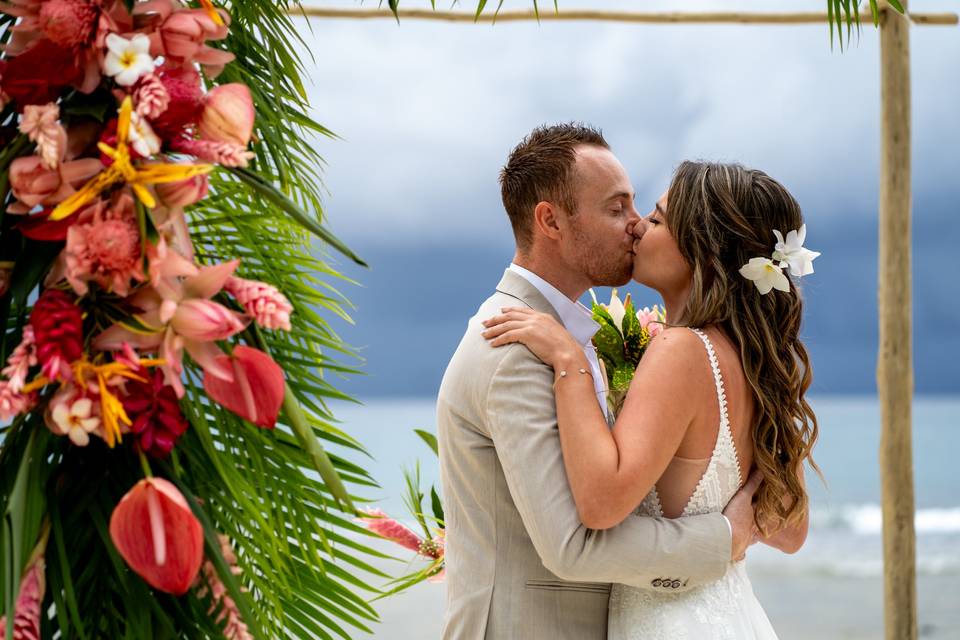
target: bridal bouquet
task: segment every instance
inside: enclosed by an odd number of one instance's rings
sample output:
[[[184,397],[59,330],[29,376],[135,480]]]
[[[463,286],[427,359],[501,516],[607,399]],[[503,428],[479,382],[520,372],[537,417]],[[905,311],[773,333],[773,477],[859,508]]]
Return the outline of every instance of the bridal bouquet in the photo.
[[[591,289],[593,319],[601,326],[593,338],[593,343],[606,372],[608,387],[608,404],[613,415],[617,415],[621,409],[637,366],[652,338],[662,331],[665,321],[665,314],[657,305],[636,310],[629,294],[622,301],[614,288],[609,305],[600,303]]]
[[[319,521],[332,521],[330,506],[352,512],[349,496],[319,441],[318,406],[286,385],[284,363],[308,381],[311,360],[322,361],[309,334],[292,335],[294,306],[275,283],[238,275],[248,257],[256,274],[272,274],[290,288],[291,273],[264,258],[307,230],[356,258],[250,164],[254,162],[255,106],[247,82],[213,82],[236,55],[215,45],[229,36],[230,14],[204,0],[194,9],[173,0],[14,0],[0,6],[7,24],[0,70],[0,192],[5,202],[0,229],[0,308],[4,330],[0,344],[0,419],[3,433],[0,470],[2,638],[218,635],[236,639],[275,636],[293,619],[298,632],[339,627],[323,610],[365,629],[358,619],[376,617],[365,601],[322,572],[321,549],[337,558]],[[297,590],[327,604],[285,608],[283,596]],[[212,215],[190,224],[184,209],[210,199]],[[314,311],[303,307],[305,328],[320,327]],[[322,385],[299,384],[300,392],[330,392]],[[307,467],[322,477],[322,483],[305,477]],[[213,183],[213,172],[228,172]]]

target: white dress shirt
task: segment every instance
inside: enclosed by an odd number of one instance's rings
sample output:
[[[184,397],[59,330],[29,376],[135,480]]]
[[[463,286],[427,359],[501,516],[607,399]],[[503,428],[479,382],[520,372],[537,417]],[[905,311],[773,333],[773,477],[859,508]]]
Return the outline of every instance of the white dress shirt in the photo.
[[[591,340],[601,326],[592,319],[592,312],[578,301],[573,301],[555,287],[536,274],[511,262],[509,269],[521,276],[533,285],[547,300],[556,311],[563,325],[581,346],[590,365],[596,396],[605,417],[607,416],[607,381],[601,370],[596,352]],[[576,373],[571,371],[568,375]]]

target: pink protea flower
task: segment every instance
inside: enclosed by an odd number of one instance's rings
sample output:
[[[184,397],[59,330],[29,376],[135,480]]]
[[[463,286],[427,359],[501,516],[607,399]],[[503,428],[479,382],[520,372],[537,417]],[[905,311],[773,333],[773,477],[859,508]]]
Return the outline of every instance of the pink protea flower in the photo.
[[[66,150],[67,138],[67,133],[59,122],[59,107],[52,102],[45,105],[26,105],[19,126],[20,131],[36,144],[38,153],[47,169],[55,169],[60,162]]]
[[[153,121],[166,111],[170,102],[170,95],[165,85],[154,73],[149,73],[140,78],[133,95],[136,113],[145,118]]]
[[[13,640],[40,640],[40,625],[41,607],[45,591],[45,561],[42,555],[36,558],[28,567],[21,579],[19,593],[15,604],[13,626]],[[0,618],[0,640],[5,637],[6,625],[6,615]]]
[[[8,358],[6,365],[1,372],[8,380],[10,389],[14,392],[20,392],[25,384],[29,368],[38,364],[35,339],[33,328],[30,324],[26,324],[23,329],[21,341]]]
[[[214,87],[206,96],[206,103],[199,122],[199,131],[202,139],[228,143],[244,148],[248,145],[253,132],[255,116],[253,101],[249,88],[243,83],[230,83]]]
[[[39,10],[38,23],[46,36],[53,41],[62,46],[76,50],[90,45],[95,37],[101,10],[101,3],[94,0],[49,0],[43,2]]]
[[[82,356],[83,350],[82,312],[76,304],[72,295],[58,289],[47,288],[39,297],[33,308],[30,319],[36,342],[36,355],[43,374],[50,380],[71,380],[73,375],[69,365]]]
[[[367,516],[358,518],[357,522],[364,524],[369,530],[384,538],[392,541],[405,548],[420,554],[422,545],[424,541],[414,532],[388,515],[379,508],[368,508],[362,510]]]
[[[65,253],[66,279],[78,295],[87,295],[89,282],[95,282],[104,289],[125,297],[129,294],[131,280],[141,282],[146,279],[142,266],[140,232],[131,214],[132,201],[128,195],[123,195],[111,210],[104,213],[105,203],[101,203],[93,221],[87,224],[75,224],[68,229]]]
[[[197,596],[202,599],[209,593],[211,597],[211,604],[207,615],[217,614],[215,620],[218,624],[223,624],[223,635],[228,640],[254,640],[248,628],[243,621],[236,604],[230,596],[226,587],[220,578],[215,566],[210,560],[206,560],[203,565],[197,581]],[[226,535],[218,534],[222,554],[233,575],[240,575],[241,570],[237,565],[237,558]]]
[[[285,296],[273,285],[232,276],[227,281],[224,289],[235,298],[254,319],[259,326],[268,329],[282,329],[287,331],[291,330],[290,315],[293,308]]]
[[[170,146],[172,150],[191,155],[205,161],[229,167],[246,167],[255,154],[244,147],[233,143],[193,139],[185,137],[179,137],[170,142]]]

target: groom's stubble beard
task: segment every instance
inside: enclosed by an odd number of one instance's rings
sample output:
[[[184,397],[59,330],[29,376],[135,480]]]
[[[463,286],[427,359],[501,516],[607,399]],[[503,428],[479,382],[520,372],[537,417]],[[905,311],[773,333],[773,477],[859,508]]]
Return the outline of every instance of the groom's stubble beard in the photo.
[[[628,283],[631,279],[633,271],[633,254],[629,253],[626,246],[617,245],[612,249],[585,232],[577,223],[574,227],[574,237],[576,250],[574,267],[587,278],[592,286],[620,287]]]

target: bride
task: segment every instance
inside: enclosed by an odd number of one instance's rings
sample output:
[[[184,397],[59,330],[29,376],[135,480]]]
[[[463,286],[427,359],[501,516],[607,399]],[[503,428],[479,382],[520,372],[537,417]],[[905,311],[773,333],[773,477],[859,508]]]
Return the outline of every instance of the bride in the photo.
[[[596,401],[590,367],[581,347],[553,317],[524,308],[508,308],[486,322],[485,336],[494,347],[520,341],[555,370],[555,396],[564,463],[580,517],[587,528],[607,529],[632,516],[671,518],[721,511],[755,467],[764,478],[756,496],[757,539],[790,554],[798,550],[806,538],[808,509],[803,470],[817,436],[817,420],[804,396],[812,380],[808,355],[799,335],[803,303],[795,278],[813,272],[811,262],[818,254],[802,247],[805,231],[799,205],[784,187],[764,173],[732,164],[683,162],[654,210],[635,226],[633,279],[661,294],[669,323],[652,341],[639,365],[617,421],[610,430]],[[754,593],[741,558],[720,581],[680,593],[614,585],[609,608],[608,638],[772,639],[777,637]]]

